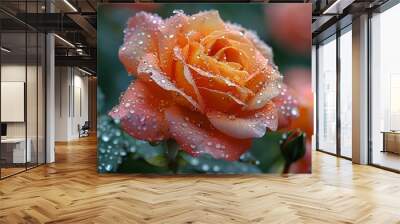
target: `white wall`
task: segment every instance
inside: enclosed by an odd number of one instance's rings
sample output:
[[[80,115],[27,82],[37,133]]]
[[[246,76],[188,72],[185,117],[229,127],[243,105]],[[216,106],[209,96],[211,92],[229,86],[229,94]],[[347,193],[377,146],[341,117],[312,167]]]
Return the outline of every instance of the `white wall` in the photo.
[[[55,70],[55,114],[54,112],[55,118],[55,141],[67,141],[68,139],[69,126],[68,125],[68,118],[69,114],[68,110],[69,106],[68,104],[69,96],[68,96],[70,80],[69,76],[67,75],[69,71],[67,67],[56,67]]]
[[[36,86],[36,81],[31,77],[36,76],[36,66],[29,66],[25,67],[25,64],[22,65],[18,64],[5,64],[1,66],[1,81],[10,82],[15,82],[13,81],[22,82],[26,82],[25,78],[26,74],[26,68],[27,70],[28,82],[29,86]],[[27,106],[30,107],[27,112],[28,128],[28,138],[30,133],[30,128],[36,131],[36,123],[37,117],[36,113],[32,113],[32,111],[36,111],[37,102],[36,101],[36,88],[27,88]],[[25,122],[7,122],[7,133],[8,137],[25,137]],[[7,108],[1,108],[1,110],[7,110]]]
[[[68,141],[76,139],[79,137],[78,129],[78,125],[83,125],[85,121],[88,121],[88,78],[81,72],[78,69],[70,67],[56,67],[55,98],[55,125],[56,129],[55,134],[55,141]]]

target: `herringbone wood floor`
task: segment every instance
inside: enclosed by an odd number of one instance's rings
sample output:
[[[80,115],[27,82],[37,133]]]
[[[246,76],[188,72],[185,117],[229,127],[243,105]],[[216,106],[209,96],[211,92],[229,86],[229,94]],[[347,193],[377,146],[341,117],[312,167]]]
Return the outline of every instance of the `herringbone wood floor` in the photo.
[[[352,165],[349,161],[320,153],[313,153],[313,175],[295,175],[287,177],[268,175],[261,176],[185,177],[136,176],[128,175],[97,175],[96,170],[96,146],[95,137],[67,144],[57,144],[57,163],[40,167],[10,178],[0,181],[0,223],[158,223],[308,223],[400,223],[400,175],[367,166]]]

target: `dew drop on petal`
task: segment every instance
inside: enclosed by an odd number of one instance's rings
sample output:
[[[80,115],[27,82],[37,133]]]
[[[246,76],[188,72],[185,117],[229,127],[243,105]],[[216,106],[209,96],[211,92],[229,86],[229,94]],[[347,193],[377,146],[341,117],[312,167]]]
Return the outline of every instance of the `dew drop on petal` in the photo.
[[[175,9],[174,11],[173,9],[173,14],[184,14],[184,11],[180,9]]]
[[[298,116],[298,109],[296,108],[292,108],[291,111],[291,115],[294,116]]]

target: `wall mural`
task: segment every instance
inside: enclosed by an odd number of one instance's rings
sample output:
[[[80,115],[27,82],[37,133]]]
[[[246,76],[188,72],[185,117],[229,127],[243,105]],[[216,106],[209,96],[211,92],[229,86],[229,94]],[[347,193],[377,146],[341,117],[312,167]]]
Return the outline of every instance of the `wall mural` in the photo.
[[[99,6],[98,13],[98,172],[174,174],[212,173],[217,174],[268,173],[311,173],[311,137],[313,133],[313,96],[311,90],[311,4],[253,4],[170,3],[166,4],[144,3],[138,4],[104,4]]]

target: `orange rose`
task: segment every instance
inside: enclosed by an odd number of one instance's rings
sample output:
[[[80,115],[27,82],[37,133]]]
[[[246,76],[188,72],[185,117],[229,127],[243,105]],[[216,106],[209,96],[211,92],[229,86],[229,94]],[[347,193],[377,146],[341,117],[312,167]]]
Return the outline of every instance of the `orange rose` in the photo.
[[[174,16],[164,20],[157,16],[142,12],[138,13],[128,21],[123,44],[119,52],[120,59],[128,72],[136,77],[122,97],[119,104],[109,114],[114,118],[120,120],[122,128],[129,134],[138,139],[149,141],[156,141],[168,139],[174,139],[182,149],[194,156],[207,152],[214,157],[229,160],[237,160],[241,154],[250,148],[252,139],[262,137],[268,129],[276,130],[278,123],[277,109],[271,100],[280,93],[281,77],[273,63],[271,49],[253,33],[237,25],[223,23],[217,11],[207,11],[190,16],[186,15],[182,12],[175,12]]]

